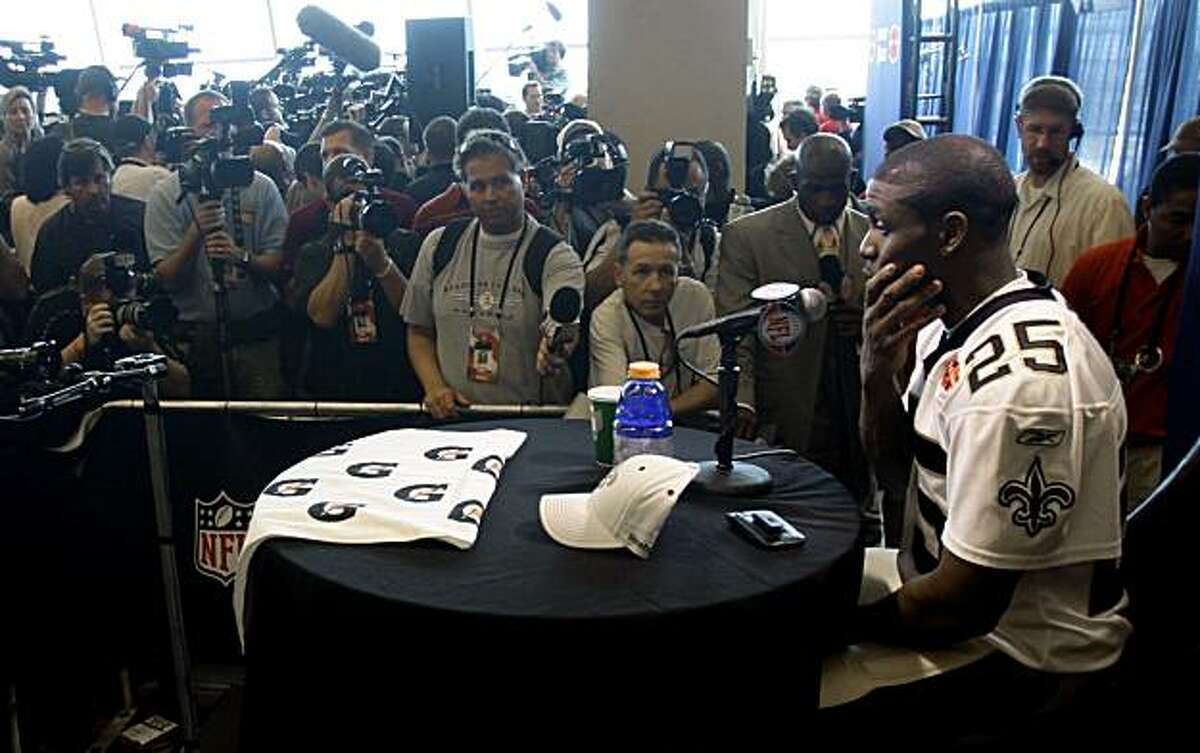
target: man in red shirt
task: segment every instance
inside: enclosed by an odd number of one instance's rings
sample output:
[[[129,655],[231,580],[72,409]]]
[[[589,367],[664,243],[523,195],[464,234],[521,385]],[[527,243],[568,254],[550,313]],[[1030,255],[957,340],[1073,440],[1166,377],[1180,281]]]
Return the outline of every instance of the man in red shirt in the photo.
[[[1168,380],[1183,298],[1183,279],[1192,239],[1200,176],[1200,154],[1184,154],[1169,159],[1155,171],[1148,196],[1142,198],[1145,221],[1135,237],[1093,248],[1078,259],[1062,284],[1062,292],[1083,321],[1106,348],[1123,385],[1129,420],[1126,490],[1130,508],[1148,496],[1162,477],[1162,444],[1166,436]]]
[[[289,276],[300,250],[306,243],[318,239],[327,231],[330,206],[326,199],[317,199],[293,212],[289,218],[282,250],[284,267]],[[321,165],[327,165],[333,158],[342,154],[355,154],[373,166],[374,158],[375,137],[365,126],[349,120],[340,120],[330,123],[321,133]],[[417,209],[410,196],[383,188],[381,195],[395,210],[400,227],[410,228]]]

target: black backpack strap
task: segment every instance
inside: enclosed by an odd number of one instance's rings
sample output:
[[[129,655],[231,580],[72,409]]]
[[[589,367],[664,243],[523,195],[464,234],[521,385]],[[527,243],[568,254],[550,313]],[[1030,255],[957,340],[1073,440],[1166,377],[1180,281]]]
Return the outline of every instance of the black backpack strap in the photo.
[[[559,234],[544,226],[539,226],[528,246],[523,262],[523,271],[530,289],[540,298],[542,294],[542,278],[546,261],[550,252],[563,240]]]
[[[444,227],[434,252],[431,280],[436,278],[445,268],[453,257],[459,240],[473,218],[461,218],[453,221]]]

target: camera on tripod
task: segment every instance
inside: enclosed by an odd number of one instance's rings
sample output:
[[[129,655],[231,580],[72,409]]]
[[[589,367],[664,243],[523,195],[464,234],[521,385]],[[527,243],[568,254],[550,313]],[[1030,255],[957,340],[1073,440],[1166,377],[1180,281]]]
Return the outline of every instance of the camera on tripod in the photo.
[[[672,224],[681,229],[690,229],[696,227],[703,218],[703,207],[699,198],[692,190],[689,179],[692,162],[696,151],[696,146],[690,142],[668,141],[664,147],[666,174],[669,188],[657,191],[658,197],[668,213]]]
[[[381,170],[371,168],[361,157],[351,154],[342,154],[332,159],[324,170],[324,181],[330,196],[339,201],[348,197],[353,197],[353,204],[348,223],[342,228],[346,230],[364,231],[377,238],[386,238],[399,227],[399,221],[393,206],[382,197],[381,190],[385,183],[385,177]]]

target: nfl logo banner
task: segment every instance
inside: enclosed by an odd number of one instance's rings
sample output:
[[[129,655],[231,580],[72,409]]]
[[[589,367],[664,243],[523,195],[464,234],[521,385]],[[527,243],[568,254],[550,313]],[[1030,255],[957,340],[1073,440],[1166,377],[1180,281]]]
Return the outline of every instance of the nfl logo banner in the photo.
[[[197,571],[227,586],[232,582],[236,574],[238,556],[244,543],[254,508],[254,503],[243,503],[233,499],[223,489],[216,498],[208,502],[195,499],[195,527],[194,562]]]

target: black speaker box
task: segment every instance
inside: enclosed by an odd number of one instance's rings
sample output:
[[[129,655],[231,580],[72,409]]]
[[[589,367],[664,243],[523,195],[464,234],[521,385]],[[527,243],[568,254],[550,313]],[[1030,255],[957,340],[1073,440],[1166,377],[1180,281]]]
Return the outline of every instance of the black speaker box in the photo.
[[[411,19],[406,22],[407,67],[406,71],[410,105],[422,126],[436,116],[447,115],[456,118],[463,113],[472,102],[474,93],[474,48],[471,21],[466,18],[435,18],[431,19]]]

